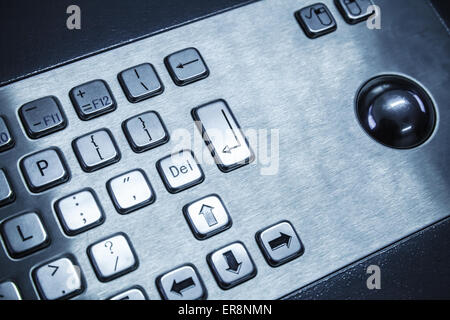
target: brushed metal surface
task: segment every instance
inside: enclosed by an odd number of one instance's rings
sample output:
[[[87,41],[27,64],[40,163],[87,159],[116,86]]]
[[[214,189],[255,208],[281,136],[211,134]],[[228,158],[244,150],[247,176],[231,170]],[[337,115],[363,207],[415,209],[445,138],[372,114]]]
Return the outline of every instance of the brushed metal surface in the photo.
[[[353,26],[346,24],[331,0],[324,0],[338,23],[338,31],[315,40],[306,38],[294,17],[294,12],[310,3],[294,0],[259,2],[206,19],[0,88],[0,113],[7,118],[17,145],[12,149],[0,154],[0,167],[6,169],[18,198],[14,203],[0,209],[0,221],[14,214],[35,210],[40,212],[52,241],[49,247],[22,259],[8,257],[3,239],[0,251],[0,281],[11,280],[17,284],[24,298],[38,298],[31,271],[44,262],[72,253],[81,265],[88,289],[76,299],[105,299],[134,285],[141,285],[152,299],[160,299],[155,284],[156,277],[182,264],[194,263],[204,281],[210,299],[269,299],[278,298],[377,250],[448,215],[450,206],[450,157],[449,60],[450,38],[427,1],[376,0],[382,11],[382,30],[368,30],[364,23]],[[198,141],[199,135],[190,115],[190,109],[219,98],[226,100],[243,129],[279,129],[279,170],[277,175],[261,175],[260,171],[264,166],[259,159],[230,173],[221,173],[214,163],[202,166],[206,179],[201,184],[177,194],[168,194],[155,168],[156,161],[187,144],[174,134],[177,128],[186,128]],[[422,84],[432,96],[438,112],[438,125],[431,139],[420,147],[407,151],[389,149],[373,141],[360,127],[355,115],[354,102],[357,89],[372,76],[387,73],[405,75]],[[139,259],[139,269],[110,282],[102,283],[97,279],[86,252],[88,245],[122,231],[128,235]],[[245,244],[259,269],[256,277],[228,291],[219,289],[206,263],[206,254],[238,239]],[[29,193],[19,169],[19,161],[26,155],[50,147],[58,147],[64,155],[71,172],[71,181],[39,194]],[[73,237],[64,234],[53,207],[56,200],[87,187],[94,189],[105,212],[106,220],[102,225]],[[290,220],[305,245],[305,253],[299,258],[278,268],[272,268],[265,261],[255,242],[255,232],[283,219]],[[107,192],[106,183],[110,178],[136,168],[143,168],[156,192],[156,203],[127,215],[117,214]],[[183,216],[182,206],[212,192],[222,198],[233,220],[233,227],[203,242],[194,238]],[[26,136],[18,117],[18,108],[25,103],[47,95],[58,96],[68,119],[68,128],[33,142]],[[118,163],[92,173],[85,173],[80,167],[71,146],[71,141],[85,133],[106,127],[110,129],[120,148],[122,158]],[[171,135],[171,142],[139,155],[132,151],[121,129],[121,121],[148,110],[155,110],[160,114]],[[71,88],[94,79],[104,79],[110,86],[118,105],[117,110],[90,121],[80,121],[67,95]],[[144,62],[153,63],[166,88],[163,94],[137,104],[129,104],[117,80],[117,73]],[[197,47],[210,70],[210,77],[184,87],[176,87],[165,69],[163,58],[169,54],[187,47]],[[202,149],[206,159],[211,155],[201,142],[194,150],[197,157]]]

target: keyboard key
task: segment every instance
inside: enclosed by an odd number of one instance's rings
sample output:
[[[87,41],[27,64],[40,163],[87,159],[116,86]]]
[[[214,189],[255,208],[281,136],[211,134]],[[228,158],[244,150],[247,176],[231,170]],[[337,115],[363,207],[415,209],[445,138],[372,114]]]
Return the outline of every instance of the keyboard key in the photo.
[[[99,225],[103,223],[104,217],[96,196],[92,190],[87,189],[63,198],[56,203],[55,208],[64,230],[69,235],[75,235]]]
[[[130,102],[135,103],[160,94],[165,90],[160,79],[153,66],[149,63],[145,63],[140,65],[130,68],[121,72],[118,77],[120,83],[125,93],[127,98]]]
[[[200,199],[185,206],[183,210],[186,219],[195,237],[200,240],[206,239],[231,227],[232,221],[222,201],[219,196],[213,194]]]
[[[263,230],[258,232],[256,235],[257,242],[264,256],[269,264],[274,267],[279,266],[292,260],[302,255],[304,251],[304,249],[299,237],[291,223],[287,221],[282,221]]]
[[[148,300],[147,296],[145,292],[142,288],[138,287],[136,287],[127,290],[112,297],[108,300]]]
[[[14,140],[12,137],[7,125],[6,120],[2,117],[0,115],[0,152],[2,152],[11,148],[14,146]]]
[[[211,253],[207,257],[207,261],[219,286],[223,289],[229,289],[256,276],[257,270],[253,261],[243,243],[239,242],[235,242]]]
[[[127,139],[133,151],[137,153],[143,152],[161,145],[169,141],[169,135],[158,113],[150,111],[131,118],[125,121],[122,126]]]
[[[253,161],[254,157],[253,153],[249,146],[247,141],[242,132],[239,125],[227,104],[224,100],[219,100],[203,105],[192,110],[192,115],[206,143],[215,159],[215,161],[220,170],[224,172],[229,172],[247,164]]]
[[[296,12],[295,16],[305,33],[309,38],[316,38],[334,31],[337,29],[337,26],[334,18],[325,4],[321,3],[318,3],[313,5],[306,7]]]
[[[136,269],[138,265],[138,260],[125,234],[121,233],[101,241],[90,246],[88,250],[89,257],[97,275],[100,281],[104,282],[112,280]]]
[[[338,9],[343,16],[347,23],[351,24],[355,24],[368,19],[375,12],[370,8],[373,6],[373,2],[370,0],[335,0],[335,3]]]
[[[48,96],[28,103],[22,106],[19,111],[19,114],[26,132],[30,138],[35,139],[45,136],[56,131],[64,129],[67,125],[67,121],[61,107],[59,100],[53,96]]]
[[[38,214],[34,212],[30,212],[11,218],[2,224],[2,233],[10,255],[15,258],[19,258],[31,253],[48,245],[50,240]]]
[[[21,168],[27,182],[29,188],[33,193],[41,192],[68,181],[70,174],[58,149],[51,148],[33,154],[24,158],[21,162]]]
[[[165,64],[175,84],[179,86],[183,86],[199,80],[208,77],[209,71],[202,57],[196,48],[188,48],[174,53],[165,58]]]
[[[15,200],[15,195],[12,189],[5,172],[3,169],[0,169],[0,207],[8,204]]]
[[[87,172],[92,172],[100,169],[119,161],[121,157],[120,153],[113,137],[109,130],[105,129],[103,129],[87,134],[73,141],[72,145],[82,169]]]
[[[52,300],[70,298],[79,294],[84,290],[83,282],[80,267],[74,263],[71,259],[64,257],[50,262],[43,265],[36,270],[34,276],[40,294],[43,299]]]
[[[200,183],[204,180],[204,174],[193,153],[189,150],[183,150],[168,156],[162,159],[157,162],[157,169],[167,189],[171,193],[177,193]]]
[[[143,171],[138,169],[121,175],[108,181],[107,186],[109,193],[118,212],[122,214],[129,213],[150,204],[154,202],[155,198],[155,194],[148,179]]]
[[[69,95],[71,100],[80,119],[85,120],[89,120],[96,117],[115,110],[116,108],[116,102],[106,82],[102,80],[94,80],[76,87],[71,90]]]
[[[7,282],[0,283],[0,301],[3,300],[22,300],[20,293],[17,287],[14,283],[10,281],[5,281]]]
[[[157,278],[156,283],[161,296],[165,300],[202,300],[207,298],[207,291],[194,265],[186,264],[162,275]]]

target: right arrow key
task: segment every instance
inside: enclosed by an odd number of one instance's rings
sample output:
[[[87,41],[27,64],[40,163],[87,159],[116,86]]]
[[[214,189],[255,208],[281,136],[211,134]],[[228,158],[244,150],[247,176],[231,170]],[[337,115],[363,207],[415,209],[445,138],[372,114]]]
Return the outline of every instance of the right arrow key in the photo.
[[[299,237],[291,223],[287,221],[282,221],[256,233],[256,240],[266,260],[272,267],[276,267],[288,262],[302,255],[304,251],[303,245]]]

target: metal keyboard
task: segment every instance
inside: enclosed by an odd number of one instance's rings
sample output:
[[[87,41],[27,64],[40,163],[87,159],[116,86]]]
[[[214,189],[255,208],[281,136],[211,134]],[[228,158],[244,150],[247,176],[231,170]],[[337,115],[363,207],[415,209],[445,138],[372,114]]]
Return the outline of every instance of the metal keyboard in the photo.
[[[258,2],[25,79],[0,88],[0,299],[276,299],[448,215],[450,185],[448,172],[450,132],[445,125],[450,117],[447,102],[449,36],[426,2],[377,0],[383,13],[382,30],[370,30],[365,26],[366,11],[344,6],[344,1],[325,1],[318,8],[292,0]],[[403,75],[415,80],[429,91],[438,112],[438,125],[429,141],[416,149],[399,151],[379,145],[365,134],[355,118],[354,99],[359,87],[373,76],[386,73]]]

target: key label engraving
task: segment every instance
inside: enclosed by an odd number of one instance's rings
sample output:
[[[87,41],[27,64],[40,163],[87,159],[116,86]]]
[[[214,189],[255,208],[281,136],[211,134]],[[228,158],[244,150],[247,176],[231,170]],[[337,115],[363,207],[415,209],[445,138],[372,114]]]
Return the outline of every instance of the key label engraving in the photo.
[[[228,265],[228,267],[226,270],[233,273],[239,274],[242,263],[240,262],[238,263],[232,251],[231,250],[223,253],[223,255]]]
[[[37,162],[36,163],[36,164],[40,173],[41,173],[41,176],[45,176],[44,170],[48,168],[48,162],[45,160],[41,160]]]
[[[284,233],[280,232],[280,236],[270,241],[269,242],[269,243],[271,250],[276,250],[284,246],[285,246],[288,248],[289,248],[292,237]]]
[[[106,243],[105,241],[105,247],[108,248],[111,254],[114,254],[113,250],[112,252],[113,243],[111,241],[107,241]]]
[[[186,66],[187,66],[198,61],[199,61],[199,59],[195,59],[188,62],[184,63],[182,63],[180,62],[177,66],[177,68],[182,69]]]
[[[193,171],[193,168],[190,163],[189,160],[186,160],[187,166],[185,165],[181,165],[180,167],[174,166],[170,166],[169,169],[171,173],[174,178],[178,177],[181,174],[185,174],[189,172],[189,171]],[[188,168],[189,166],[189,170]]]
[[[199,214],[199,215],[203,215],[203,216],[209,227],[211,227],[217,224],[218,223],[212,211],[214,208],[210,206],[206,205],[203,205]]]
[[[5,132],[1,132],[0,135],[0,142],[5,143],[9,141],[9,135]]]
[[[33,236],[31,235],[27,237],[25,237],[22,231],[20,226],[19,225],[16,227],[19,234],[22,240],[23,242],[24,240],[24,242],[33,238]]]
[[[100,148],[99,147],[96,143],[94,137],[94,135],[89,136],[91,137],[91,142],[94,146],[97,153],[100,159],[100,160],[104,160],[104,159],[101,154],[100,152]]]
[[[145,90],[148,91],[150,90],[148,88],[141,80],[140,83]],[[134,68],[134,71],[138,79],[140,79],[140,76],[136,68]]]
[[[241,147],[241,144],[230,122],[224,110],[222,108],[221,111],[231,131],[232,132],[237,144],[231,147],[230,147],[227,145],[226,144],[222,151],[224,153],[231,153],[232,150],[237,148]]]
[[[149,141],[152,141],[152,138],[146,126],[145,121],[141,118],[143,117],[139,117],[137,118],[141,121],[143,130],[145,131],[149,139]]]
[[[59,268],[59,266],[49,265],[48,266],[48,267],[54,269],[51,274],[52,277],[55,275]]]
[[[192,278],[193,277],[190,277],[177,283],[175,279],[173,282],[173,284],[171,288],[171,291],[176,293],[182,296],[184,291],[188,290],[194,287],[195,287],[195,283]]]

